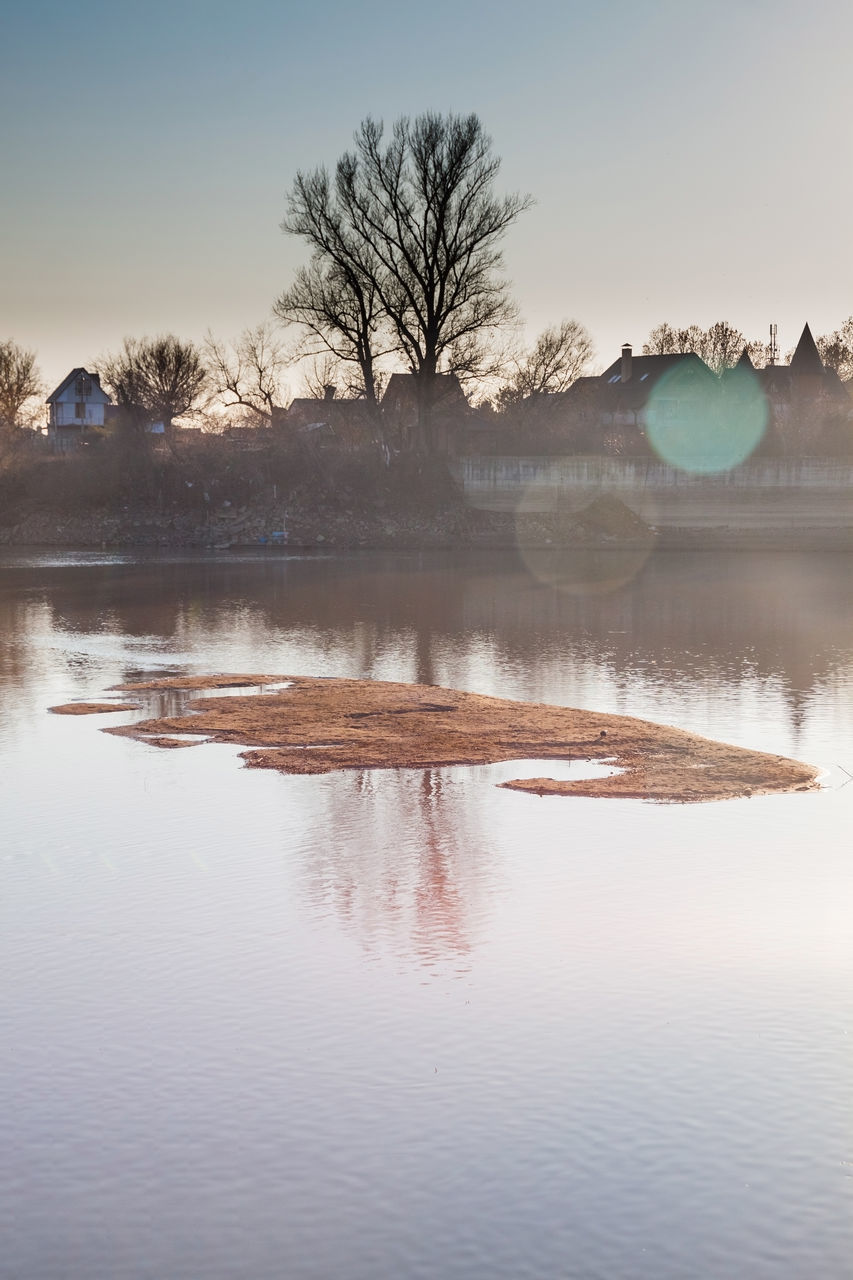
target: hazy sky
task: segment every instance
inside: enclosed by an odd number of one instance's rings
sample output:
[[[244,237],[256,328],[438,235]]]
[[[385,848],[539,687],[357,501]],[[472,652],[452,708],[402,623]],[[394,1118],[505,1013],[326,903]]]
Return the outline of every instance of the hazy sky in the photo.
[[[503,160],[499,186],[536,197],[504,244],[507,269],[530,334],[567,316],[590,328],[603,366],[627,339],[639,346],[653,324],[729,321],[755,338],[776,320],[782,351],[793,345],[806,319],[817,334],[836,328],[853,310],[851,111],[853,104],[853,6],[841,0],[794,4],[787,0],[659,0],[586,4],[552,0],[435,0],[431,3],[262,0],[145,0],[5,0],[0,41],[0,334],[36,349],[50,385],[128,336],[167,332],[199,340],[208,328],[224,339],[263,319],[307,252],[278,229],[295,169],[335,161],[366,114],[387,120],[428,109],[479,113]]]

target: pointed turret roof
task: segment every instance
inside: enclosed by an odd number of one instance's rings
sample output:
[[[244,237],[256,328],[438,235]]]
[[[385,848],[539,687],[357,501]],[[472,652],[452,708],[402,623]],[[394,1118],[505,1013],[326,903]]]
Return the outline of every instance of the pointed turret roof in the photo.
[[[755,368],[750,356],[748,347],[745,346],[739,359],[736,364],[735,368],[747,368],[751,370]]]
[[[809,326],[807,322],[790,362],[791,373],[799,376],[823,376],[825,370]]]

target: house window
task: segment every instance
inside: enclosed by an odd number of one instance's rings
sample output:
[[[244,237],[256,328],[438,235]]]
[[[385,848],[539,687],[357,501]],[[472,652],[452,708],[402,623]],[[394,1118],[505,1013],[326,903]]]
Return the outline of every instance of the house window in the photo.
[[[86,413],[86,405],[82,402],[75,403],[75,419],[85,419]]]
[[[80,375],[76,381],[75,388],[77,396],[83,398],[87,398],[91,393],[92,386],[91,380],[88,376]],[[78,412],[78,416],[81,416]]]

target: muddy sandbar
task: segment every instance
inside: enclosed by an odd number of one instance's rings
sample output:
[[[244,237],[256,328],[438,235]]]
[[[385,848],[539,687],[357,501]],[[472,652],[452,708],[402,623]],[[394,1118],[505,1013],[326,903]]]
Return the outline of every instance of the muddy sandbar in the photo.
[[[205,735],[209,741],[245,745],[242,757],[250,768],[271,768],[290,774],[316,774],[345,769],[392,768],[431,768],[539,759],[605,761],[619,771],[610,776],[564,781],[544,777],[506,782],[503,786],[536,794],[648,799],[667,802],[694,802],[765,793],[812,790],[816,785],[816,768],[783,757],[727,745],[681,730],[638,719],[536,703],[518,702],[431,686],[365,680],[287,676],[218,676],[208,677],[172,677],[121,686],[126,691],[216,688],[284,684],[288,687],[261,694],[191,699],[185,714],[107,728],[104,732],[156,741],[189,733]]]

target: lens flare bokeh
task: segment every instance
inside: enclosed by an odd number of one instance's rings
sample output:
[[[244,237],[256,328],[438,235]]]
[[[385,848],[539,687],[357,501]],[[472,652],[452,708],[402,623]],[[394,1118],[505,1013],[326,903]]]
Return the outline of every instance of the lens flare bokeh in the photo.
[[[648,402],[646,431],[649,443],[662,461],[691,474],[711,474],[727,471],[745,461],[760,443],[767,425],[768,409],[766,398],[752,370],[740,367],[727,371],[722,379],[697,378],[693,371],[677,365],[660,379]]]
[[[595,483],[562,492],[543,493],[541,489],[526,489],[517,505],[515,517],[517,548],[527,571],[541,584],[566,594],[589,596],[607,594],[622,589],[642,571],[657,542],[657,533],[654,525],[607,489]]]

